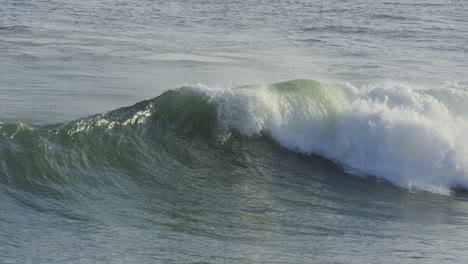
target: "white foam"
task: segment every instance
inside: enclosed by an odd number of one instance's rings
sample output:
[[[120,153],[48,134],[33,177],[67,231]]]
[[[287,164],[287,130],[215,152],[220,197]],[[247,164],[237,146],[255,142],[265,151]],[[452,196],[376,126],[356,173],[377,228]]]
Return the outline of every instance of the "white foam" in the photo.
[[[267,134],[285,147],[306,154],[318,154],[335,161],[354,173],[379,177],[406,188],[446,193],[453,187],[458,186],[468,187],[468,139],[465,133],[468,128],[467,119],[450,111],[445,98],[443,102],[437,98],[435,94],[445,94],[441,90],[436,93],[414,90],[410,86],[387,82],[358,93],[352,98],[344,98],[340,93],[325,89],[325,93],[307,94],[293,94],[286,91],[280,92],[261,85],[255,88],[213,89],[199,86],[193,90],[208,97],[210,101],[215,102],[218,108],[218,121],[223,130],[235,130],[244,135],[251,136]]]

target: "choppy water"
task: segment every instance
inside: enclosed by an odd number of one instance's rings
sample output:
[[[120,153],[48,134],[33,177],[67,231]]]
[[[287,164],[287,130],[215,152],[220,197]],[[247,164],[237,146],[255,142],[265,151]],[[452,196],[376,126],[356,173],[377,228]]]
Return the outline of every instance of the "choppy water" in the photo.
[[[468,189],[468,79],[468,4],[463,1],[225,1],[113,1],[0,1],[0,263],[401,263],[430,262],[465,263],[467,259]]]

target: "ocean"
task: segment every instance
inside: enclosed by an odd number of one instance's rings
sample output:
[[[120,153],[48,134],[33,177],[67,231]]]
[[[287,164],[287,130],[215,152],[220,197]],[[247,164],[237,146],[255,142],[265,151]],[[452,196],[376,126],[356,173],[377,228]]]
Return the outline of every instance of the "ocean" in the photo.
[[[468,262],[468,49],[468,2],[461,0],[390,0],[386,1],[354,0],[221,1],[97,0],[0,0],[0,263],[398,263],[464,263]]]

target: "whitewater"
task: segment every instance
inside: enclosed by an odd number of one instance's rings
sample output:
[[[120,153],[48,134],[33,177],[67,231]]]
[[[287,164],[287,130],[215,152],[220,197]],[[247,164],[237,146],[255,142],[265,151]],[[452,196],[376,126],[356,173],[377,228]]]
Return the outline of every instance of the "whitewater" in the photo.
[[[434,96],[437,90],[417,90],[407,85],[389,82],[378,84],[360,91],[350,85],[335,86],[307,80],[297,80],[270,86],[256,86],[225,90],[216,90],[198,87],[195,91],[202,94],[217,105],[220,126],[235,130],[243,135],[252,136],[264,134],[271,137],[284,147],[306,154],[316,154],[337,162],[353,174],[378,176],[402,187],[439,192],[446,192],[452,187],[467,187],[468,141],[464,133],[467,127],[466,111],[457,113],[457,108],[467,105],[468,94],[465,88],[459,87],[446,88],[440,99]],[[451,112],[446,105],[451,106]]]

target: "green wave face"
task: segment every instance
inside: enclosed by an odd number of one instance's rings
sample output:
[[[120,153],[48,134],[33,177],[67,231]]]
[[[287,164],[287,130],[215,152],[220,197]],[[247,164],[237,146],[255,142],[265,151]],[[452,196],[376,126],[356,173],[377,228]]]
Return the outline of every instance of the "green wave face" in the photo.
[[[282,98],[286,101],[287,108],[290,112],[288,118],[291,120],[300,117],[304,119],[294,123],[298,123],[310,125],[313,119],[313,127],[308,126],[303,129],[307,129],[311,132],[319,128],[321,134],[333,132],[335,123],[338,117],[350,107],[350,104],[355,97],[355,92],[350,87],[339,85],[327,84],[312,80],[295,80],[271,85],[272,88],[279,93]]]
[[[14,188],[53,195],[71,195],[66,191],[73,186],[73,192],[84,192],[89,186],[98,187],[122,185],[122,178],[127,179],[133,175],[133,179],[156,180],[164,175],[171,175],[195,167],[205,167],[217,160],[229,167],[239,162],[233,148],[257,156],[268,155],[272,148],[278,151],[268,138],[256,138],[250,139],[243,136],[268,134],[266,124],[272,120],[282,120],[293,119],[302,110],[302,117],[320,120],[334,118],[348,106],[346,88],[338,86],[329,86],[317,81],[303,80],[297,80],[266,86],[250,86],[214,91],[185,87],[168,91],[153,99],[140,102],[132,106],[66,123],[39,127],[35,127],[22,124],[0,124],[0,151],[2,158],[0,177],[0,183]],[[253,124],[254,130],[247,130],[242,124]],[[258,112],[264,119],[255,124]],[[269,103],[275,105],[274,109],[268,107]]]

